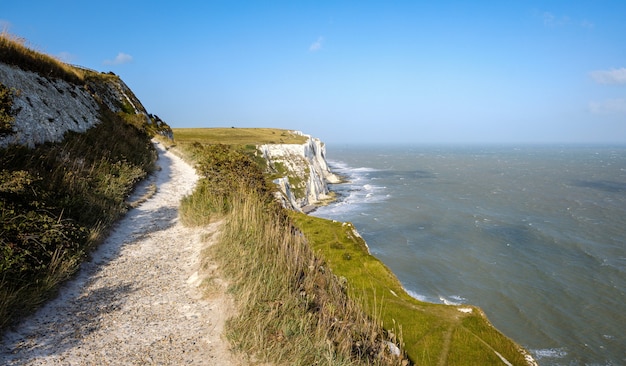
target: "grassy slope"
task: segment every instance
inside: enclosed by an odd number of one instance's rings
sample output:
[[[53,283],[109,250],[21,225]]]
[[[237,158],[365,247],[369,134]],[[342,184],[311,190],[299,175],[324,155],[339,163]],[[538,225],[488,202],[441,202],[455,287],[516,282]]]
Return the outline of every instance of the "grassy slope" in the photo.
[[[526,361],[515,343],[494,329],[478,308],[467,306],[462,308],[472,308],[472,313],[465,313],[451,306],[421,302],[409,296],[389,269],[377,259],[368,254],[365,242],[353,233],[351,225],[294,213],[291,217],[307,239],[309,244],[325,261],[334,274],[346,278],[352,299],[359,299],[371,318],[381,320],[388,331],[397,335],[404,344],[404,349],[415,364],[426,365],[464,365],[503,364],[496,351],[513,365],[525,365]],[[259,132],[258,138],[265,143],[267,138],[275,135],[282,130],[246,129],[243,134],[241,129],[174,129],[176,141],[185,145],[191,145],[193,141],[217,142],[225,144],[256,144],[254,133]],[[197,140],[194,135],[195,131],[200,134]]]
[[[0,330],[36,308],[54,293],[59,284],[72,275],[87,252],[102,239],[113,222],[127,211],[128,206],[124,201],[135,185],[153,169],[156,153],[150,141],[151,128],[145,124],[145,117],[126,112],[114,113],[102,105],[100,116],[100,123],[82,134],[67,132],[62,142],[41,144],[32,149],[20,146],[10,146],[0,150]],[[0,37],[0,61],[53,78],[59,78],[81,85],[88,81],[96,86],[118,77],[76,69],[48,56],[27,48],[22,41],[4,33]],[[14,117],[10,98],[4,101],[4,114]]]
[[[181,221],[188,225],[202,225],[217,219],[224,219],[218,242],[212,246],[210,258],[218,263],[230,283],[230,289],[237,301],[238,315],[229,321],[226,332],[233,345],[257,360],[273,364],[334,366],[381,365],[406,365],[408,361],[387,352],[387,336],[377,321],[372,321],[357,304],[348,297],[341,282],[312,251],[287,214],[274,198],[275,185],[267,180],[265,161],[256,159],[252,151],[241,146],[188,143],[183,153],[184,157],[195,163],[198,174],[202,177],[193,193],[181,202]]]
[[[382,316],[384,327],[401,333],[405,350],[414,362],[421,365],[463,365],[498,364],[502,362],[495,352],[499,353],[513,365],[525,365],[526,361],[515,343],[504,336],[493,327],[476,307],[464,306],[451,306],[421,302],[411,297],[406,293],[397,279],[385,265],[374,257],[368,254],[365,242],[353,233],[352,225],[294,213],[293,217],[315,250],[323,256],[334,273],[347,279],[351,293],[357,297],[361,297],[370,314]],[[472,308],[472,313],[460,312],[458,308]]]
[[[138,181],[145,177],[152,168],[156,155],[148,135],[125,122],[122,116],[109,114],[104,121],[83,134],[69,133],[62,143],[44,144],[32,149],[14,146],[0,150],[0,247],[2,254],[0,261],[0,328],[37,307],[53,294],[59,283],[71,276],[90,247],[98,243],[112,223],[127,211],[128,207],[124,200]]]
[[[204,144],[252,145],[281,143],[279,144],[301,144],[306,142],[306,137],[295,134],[288,130],[265,128],[177,128],[173,130],[176,142],[183,144],[197,142]]]

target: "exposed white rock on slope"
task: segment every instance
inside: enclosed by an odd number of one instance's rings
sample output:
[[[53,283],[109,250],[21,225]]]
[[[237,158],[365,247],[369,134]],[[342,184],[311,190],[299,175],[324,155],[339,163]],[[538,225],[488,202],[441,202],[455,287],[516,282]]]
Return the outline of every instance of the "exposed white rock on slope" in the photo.
[[[47,142],[59,142],[67,131],[84,132],[99,122],[99,116],[100,102],[114,112],[120,111],[123,104],[127,104],[133,107],[136,113],[144,115],[149,122],[147,114],[144,108],[131,91],[119,78],[112,76],[105,82],[89,83],[80,86],[58,79],[49,79],[34,72],[21,70],[17,67],[0,63],[0,83],[15,91],[13,100],[16,113],[12,135],[0,136],[0,148],[13,144],[25,145],[32,147],[36,144]]]
[[[293,209],[300,210],[304,207],[318,203],[328,198],[329,189],[327,183],[337,183],[341,180],[330,171],[325,157],[326,153],[324,144],[318,138],[314,138],[299,131],[292,132],[306,137],[307,141],[302,144],[270,144],[257,146],[261,152],[271,168],[276,171],[285,173],[288,175],[273,181],[279,186],[281,193],[281,199],[284,205]]]

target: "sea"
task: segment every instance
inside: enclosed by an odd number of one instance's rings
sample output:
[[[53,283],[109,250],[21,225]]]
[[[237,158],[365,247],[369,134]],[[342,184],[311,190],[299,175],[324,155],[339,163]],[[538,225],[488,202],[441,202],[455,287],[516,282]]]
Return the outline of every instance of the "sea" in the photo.
[[[327,158],[333,171],[343,176],[347,182],[330,186],[339,199],[330,205],[318,208],[312,215],[336,220],[352,222],[368,244],[372,253],[389,267],[410,294],[420,300],[435,303],[476,305],[482,308],[492,324],[503,333],[530,351],[540,365],[626,365],[626,146],[549,145],[488,145],[484,146],[436,145],[327,145]]]

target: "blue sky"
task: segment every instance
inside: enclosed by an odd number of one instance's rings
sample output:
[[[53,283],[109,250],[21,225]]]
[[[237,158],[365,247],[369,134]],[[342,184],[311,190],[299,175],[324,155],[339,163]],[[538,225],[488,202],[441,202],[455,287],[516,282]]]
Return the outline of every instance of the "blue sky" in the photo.
[[[626,143],[626,1],[361,1],[106,1],[4,1],[0,1],[0,27],[26,39],[30,46],[68,61],[101,71],[114,71],[132,88],[148,110],[175,127],[271,127],[297,129],[321,138],[325,142],[508,143]]]

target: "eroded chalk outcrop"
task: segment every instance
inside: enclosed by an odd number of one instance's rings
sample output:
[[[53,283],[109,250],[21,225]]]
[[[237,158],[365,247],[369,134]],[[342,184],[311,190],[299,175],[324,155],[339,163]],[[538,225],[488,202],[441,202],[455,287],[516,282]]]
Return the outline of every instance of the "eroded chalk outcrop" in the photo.
[[[280,187],[279,198],[284,206],[300,211],[306,208],[330,199],[328,183],[340,183],[339,177],[332,173],[327,164],[325,145],[318,138],[314,138],[299,131],[292,131],[307,138],[304,144],[271,144],[261,145],[257,147],[267,161],[270,168],[277,174],[282,176],[273,181]]]
[[[115,113],[123,110],[145,116],[147,124],[151,122],[145,109],[125,83],[115,75],[104,75],[96,81],[87,81],[79,85],[56,78],[48,78],[35,72],[23,70],[15,66],[5,64],[0,62],[0,82],[12,91],[14,116],[13,131],[0,136],[0,148],[13,144],[25,145],[31,147],[46,142],[57,142],[62,140],[65,133],[69,131],[84,132],[91,127],[100,122],[100,108],[103,106]]]

